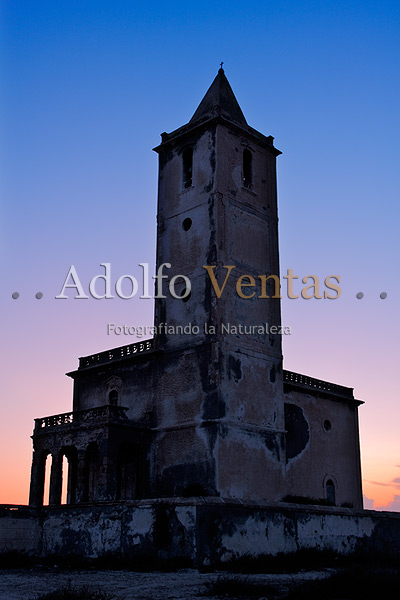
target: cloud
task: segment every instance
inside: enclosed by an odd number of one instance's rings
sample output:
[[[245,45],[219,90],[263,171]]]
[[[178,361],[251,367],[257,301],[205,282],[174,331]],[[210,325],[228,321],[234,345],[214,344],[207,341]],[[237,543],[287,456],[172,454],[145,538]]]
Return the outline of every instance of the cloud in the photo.
[[[391,483],[384,483],[371,480],[363,480],[366,481],[368,483],[381,486],[386,486],[393,487],[393,484]]]
[[[374,500],[367,497],[368,496],[363,495],[363,501],[364,509],[368,510],[372,510],[374,506]]]
[[[393,479],[393,482],[396,486],[397,488],[400,484],[400,477]]]
[[[400,495],[395,495],[392,501],[390,501],[387,505],[383,506],[376,507],[375,510],[380,510],[400,512]]]

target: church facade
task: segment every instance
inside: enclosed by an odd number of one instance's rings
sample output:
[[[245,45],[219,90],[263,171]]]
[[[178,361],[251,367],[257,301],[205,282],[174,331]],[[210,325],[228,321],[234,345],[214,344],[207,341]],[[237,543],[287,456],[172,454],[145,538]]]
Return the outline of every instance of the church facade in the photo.
[[[275,503],[292,501],[362,509],[362,499],[358,420],[358,405],[353,389],[283,370],[280,301],[275,279],[266,276],[279,273],[276,159],[280,153],[269,138],[249,126],[221,68],[189,123],[168,134],[163,132],[161,144],[155,150],[159,156],[159,179],[157,229],[157,267],[168,264],[168,278],[176,278],[179,297],[155,292],[154,338],[81,358],[77,370],[67,374],[75,380],[72,412],[35,419],[30,496],[30,505],[43,505],[47,456],[52,456],[49,504],[61,504],[64,456],[68,461],[68,503],[73,505],[142,499],[216,497],[232,500]],[[190,323],[199,327],[182,334],[168,334],[168,327],[179,331]],[[238,325],[249,328],[263,324],[252,333],[240,333]],[[190,292],[187,288],[182,273],[192,282]]]

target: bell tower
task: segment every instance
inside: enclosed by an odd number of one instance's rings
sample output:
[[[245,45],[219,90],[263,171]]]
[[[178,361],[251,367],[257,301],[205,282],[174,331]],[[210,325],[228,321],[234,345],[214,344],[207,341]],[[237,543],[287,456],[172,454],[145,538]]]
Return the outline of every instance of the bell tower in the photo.
[[[221,68],[190,121],[170,134],[163,133],[161,143],[155,150],[159,155],[158,225],[157,230],[157,268],[164,264],[163,273],[174,280],[177,298],[156,288],[155,325],[159,328],[156,338],[162,369],[155,394],[156,432],[154,464],[160,484],[159,495],[208,495],[273,500],[280,499],[282,472],[285,461],[281,335],[271,332],[271,327],[280,325],[279,267],[276,172],[276,157],[281,153],[274,147],[272,136],[266,137],[248,125],[224,72]],[[190,281],[190,289],[182,275]]]
[[[156,535],[159,521],[170,516],[179,497],[218,497],[200,508],[199,517],[209,522],[217,518],[214,505],[230,507],[228,522],[220,512],[220,526],[231,539],[243,533],[242,517],[233,518],[232,511],[240,500],[261,504],[295,500],[307,503],[362,508],[362,496],[357,407],[362,403],[354,397],[353,389],[282,369],[276,174],[276,158],[280,153],[269,138],[249,126],[221,68],[190,121],[170,134],[164,133],[156,150],[159,155],[159,174],[155,337],[80,358],[78,369],[67,374],[74,379],[73,411],[35,419],[30,504],[43,505],[48,456],[52,455],[49,504],[61,504],[63,479],[68,482],[68,503],[124,502],[143,498],[157,515],[151,527]],[[171,498],[163,509],[155,498]],[[150,547],[146,533],[143,538],[145,554]],[[152,536],[157,548],[161,539],[159,535]],[[68,477],[62,471],[68,461]]]

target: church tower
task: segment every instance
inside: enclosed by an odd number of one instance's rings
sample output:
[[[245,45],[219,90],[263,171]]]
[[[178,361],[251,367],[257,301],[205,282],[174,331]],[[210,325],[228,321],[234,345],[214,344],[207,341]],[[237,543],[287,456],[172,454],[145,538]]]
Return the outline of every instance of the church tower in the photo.
[[[362,508],[362,498],[358,424],[358,400],[354,398],[353,389],[282,369],[276,174],[276,158],[280,153],[273,145],[273,137],[265,137],[248,125],[222,69],[221,69],[188,124],[163,137],[156,150],[159,155],[159,176],[155,318],[155,337],[80,358],[78,369],[67,374],[74,379],[73,411],[34,419],[30,504],[43,505],[47,467],[51,461],[49,504],[61,504],[63,481],[67,483],[67,502],[73,504],[163,498],[210,496],[254,502],[296,501]]]
[[[155,479],[159,483],[158,495],[218,495],[229,497],[276,500],[281,498],[283,467],[285,463],[281,335],[269,332],[271,327],[280,325],[279,272],[276,168],[276,157],[281,153],[274,147],[272,136],[266,137],[248,125],[226,77],[222,67],[190,121],[170,134],[162,133],[162,143],[154,150],[159,154],[158,224],[157,235],[157,268],[166,263],[162,272],[174,281],[177,298],[168,293],[165,281],[163,294],[156,288],[155,324],[159,329],[156,342],[163,368],[157,383],[155,406],[157,433],[154,446]],[[190,280],[191,290],[187,289],[181,274]]]

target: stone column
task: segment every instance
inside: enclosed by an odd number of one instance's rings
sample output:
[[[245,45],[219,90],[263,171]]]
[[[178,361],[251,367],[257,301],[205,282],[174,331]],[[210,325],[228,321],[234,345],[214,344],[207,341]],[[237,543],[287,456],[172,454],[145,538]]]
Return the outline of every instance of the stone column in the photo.
[[[29,504],[39,506],[43,505],[43,501],[45,478],[45,474],[46,456],[43,456],[43,451],[34,450],[33,454],[31,470]]]
[[[80,503],[86,501],[85,495],[86,491],[85,487],[86,485],[86,469],[85,450],[83,449],[78,450],[77,463],[76,487],[75,500],[76,503]]]
[[[71,453],[68,459],[68,472],[67,495],[67,504],[76,504],[77,477],[78,459],[78,454],[75,448],[75,452]]]
[[[50,486],[49,505],[55,505],[53,504],[59,505],[61,504],[62,484],[62,467],[63,455],[59,452],[53,452],[52,455],[52,463],[50,481]]]
[[[112,443],[111,445],[108,438],[109,432],[107,432],[107,436],[99,443],[99,467],[97,483],[97,501],[115,501],[117,496],[117,450]]]

